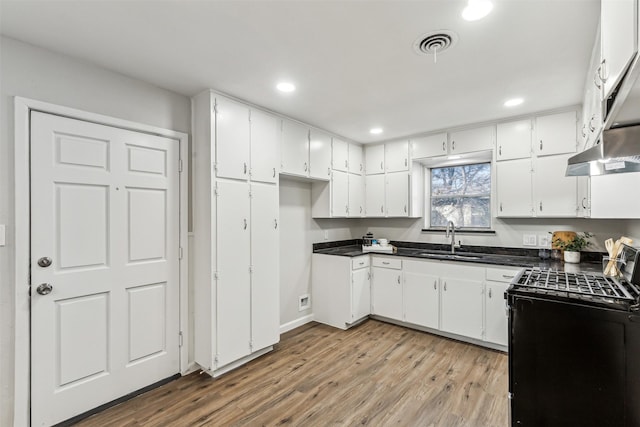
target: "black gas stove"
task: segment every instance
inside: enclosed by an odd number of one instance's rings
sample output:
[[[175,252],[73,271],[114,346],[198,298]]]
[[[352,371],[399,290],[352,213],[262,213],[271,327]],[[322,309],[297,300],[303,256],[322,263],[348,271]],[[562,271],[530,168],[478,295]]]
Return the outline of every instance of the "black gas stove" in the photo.
[[[556,270],[524,269],[514,279],[506,294],[509,310],[509,392],[512,426],[640,426],[640,321],[640,269],[635,271],[639,253],[637,248],[624,246],[620,263],[621,276],[614,278],[595,273],[570,273]]]

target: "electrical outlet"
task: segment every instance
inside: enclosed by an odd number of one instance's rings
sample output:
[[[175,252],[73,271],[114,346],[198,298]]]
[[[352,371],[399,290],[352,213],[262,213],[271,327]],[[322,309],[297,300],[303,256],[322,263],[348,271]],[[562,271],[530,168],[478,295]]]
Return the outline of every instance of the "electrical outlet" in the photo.
[[[545,248],[549,249],[551,246],[551,236],[549,235],[539,235],[538,238],[538,243],[541,248]]]
[[[523,245],[526,246],[536,246],[536,235],[532,235],[526,234],[524,235],[523,236]]]
[[[309,309],[311,306],[310,298],[310,294],[299,295],[299,311],[303,311]]]

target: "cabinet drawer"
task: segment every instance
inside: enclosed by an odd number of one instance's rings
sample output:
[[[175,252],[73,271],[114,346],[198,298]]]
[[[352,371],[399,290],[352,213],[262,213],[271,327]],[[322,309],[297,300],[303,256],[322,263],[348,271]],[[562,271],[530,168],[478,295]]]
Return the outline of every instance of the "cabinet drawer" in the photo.
[[[352,259],[352,270],[360,269],[362,268],[366,268],[370,266],[370,258],[367,254],[367,256],[360,256]]]
[[[393,269],[402,269],[402,260],[398,259],[383,257],[374,257],[372,262],[374,267],[379,267]]]
[[[510,268],[504,267],[506,268],[486,268],[486,279],[492,281],[503,282],[510,283],[517,274],[521,269],[516,267]]]

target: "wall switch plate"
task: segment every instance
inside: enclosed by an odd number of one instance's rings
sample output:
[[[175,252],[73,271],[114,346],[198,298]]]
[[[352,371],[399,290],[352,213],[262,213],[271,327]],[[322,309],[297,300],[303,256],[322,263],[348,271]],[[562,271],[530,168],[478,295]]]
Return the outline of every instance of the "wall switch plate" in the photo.
[[[551,236],[549,235],[539,235],[538,238],[538,243],[541,248],[545,248],[549,249],[551,246]]]
[[[5,246],[6,244],[6,236],[5,238],[6,227],[4,224],[0,224],[0,246]]]
[[[523,236],[523,245],[526,246],[536,246],[536,235],[532,235],[526,234],[524,235]]]

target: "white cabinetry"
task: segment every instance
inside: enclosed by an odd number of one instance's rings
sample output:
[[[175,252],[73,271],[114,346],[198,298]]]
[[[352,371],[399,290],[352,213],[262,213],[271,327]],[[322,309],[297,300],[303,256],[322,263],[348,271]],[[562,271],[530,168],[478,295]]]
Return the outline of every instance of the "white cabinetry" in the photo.
[[[512,280],[518,272],[519,268],[505,267],[487,267],[486,272],[485,315],[485,329],[484,340],[493,343],[504,346],[508,346],[508,320],[506,308],[506,302],[504,298],[504,293]]]
[[[386,215],[390,217],[395,217],[408,216],[409,202],[410,178],[407,172],[386,173]]]
[[[496,157],[497,161],[527,158],[531,157],[532,125],[531,119],[527,119],[511,122],[498,124],[496,132]]]
[[[357,174],[360,175],[364,174],[363,151],[363,147],[360,145],[349,143],[348,152],[348,171],[353,174]]]
[[[594,176],[590,176],[590,218],[618,218],[635,219],[640,218],[640,198],[627,194],[634,189],[640,188],[640,172]],[[626,197],[621,195],[627,193]]]
[[[397,258],[372,256],[372,281],[371,285],[372,299],[372,314],[396,320],[402,320],[403,306],[402,281],[402,261]]]
[[[297,122],[286,120],[282,120],[282,142],[281,165],[281,172],[285,174],[307,177],[309,173],[309,127]]]
[[[280,157],[281,119],[275,117],[259,110],[251,110],[251,138],[250,150],[251,156],[251,167],[250,172],[252,181],[256,181],[270,183],[277,183]]]
[[[447,135],[445,132],[411,139],[411,153],[413,159],[418,159],[427,158],[446,155],[448,152]]]
[[[250,164],[248,153],[267,149],[277,138],[279,120],[268,114],[228,100],[212,92],[206,92],[194,97],[193,138],[194,156],[193,209],[195,234],[194,239],[194,359],[205,371],[217,376],[268,351],[279,340],[278,241],[277,225],[279,208],[277,178],[273,184],[273,160],[272,156],[254,157]],[[232,141],[236,150],[246,154],[247,172],[238,159],[231,161],[234,155],[226,145]],[[234,139],[228,135],[246,135],[246,123],[250,123],[250,140]],[[256,171],[263,183],[253,182],[249,173],[250,168]],[[227,128],[236,115],[246,118],[235,122],[240,129]],[[257,120],[249,122],[251,114]]]
[[[460,154],[488,150],[494,149],[494,132],[495,126],[485,126],[485,127],[463,130],[449,133],[449,154]]]
[[[439,278],[433,266],[437,264],[431,262],[423,261],[405,260],[403,268],[404,284],[403,294],[404,298],[404,321],[409,323],[434,329],[438,329],[440,313],[439,306],[440,287]]]
[[[349,172],[349,166],[350,144],[337,138],[333,138],[332,145],[332,168],[334,171]]]
[[[530,158],[523,159],[497,162],[496,166],[497,212],[498,217],[532,217],[532,167]]]
[[[373,146],[365,146],[364,151],[365,152],[366,172],[367,175],[379,174],[383,174],[385,171],[385,165],[384,160],[385,150],[384,145],[375,145]]]
[[[604,82],[604,88],[603,99],[607,99],[618,85],[638,50],[638,34],[636,18],[638,4],[637,0],[601,0],[601,22],[602,58],[599,74]]]
[[[366,215],[368,217],[385,217],[385,174],[382,175],[367,175],[365,178],[365,193]]]
[[[582,109],[582,120],[580,135],[583,150],[592,146],[598,140],[603,124],[602,96],[603,92],[603,85],[601,81],[599,73],[601,68],[601,43],[600,33],[599,29],[592,52],[589,68],[586,76]]]
[[[577,119],[575,110],[562,113],[536,117],[536,138],[534,144],[534,151],[538,157],[548,155],[570,153],[574,153],[577,148],[577,142],[576,133]]]
[[[346,172],[334,171],[332,176],[331,187],[331,196],[332,200],[331,209],[331,217],[347,217],[349,212],[349,174]]]
[[[346,329],[350,326],[367,317],[370,312],[370,290],[369,255],[352,258],[321,254],[313,254],[312,263],[312,297],[315,321],[342,329]]]
[[[384,159],[386,172],[391,173],[405,171],[409,170],[409,141],[398,141],[384,144],[385,157]]]
[[[331,137],[325,133],[315,129],[310,129],[309,150],[309,162],[310,166],[309,173],[309,177],[313,179],[324,180],[330,180],[331,174],[331,164],[332,160],[331,147]]]
[[[348,176],[348,217],[365,217],[365,207],[364,203],[365,199],[365,185],[364,181],[366,179],[361,175],[353,174],[349,173]]]
[[[568,159],[572,154],[563,155],[539,157],[535,161],[533,177],[534,181],[534,207],[537,217],[576,217],[578,214],[577,203],[577,178],[564,176]]]
[[[452,264],[446,264],[446,270],[441,273],[440,283],[442,287],[441,298],[441,320],[440,327],[442,331],[477,339],[482,339],[483,329],[483,296],[484,288],[483,284],[485,271],[480,267]]]

